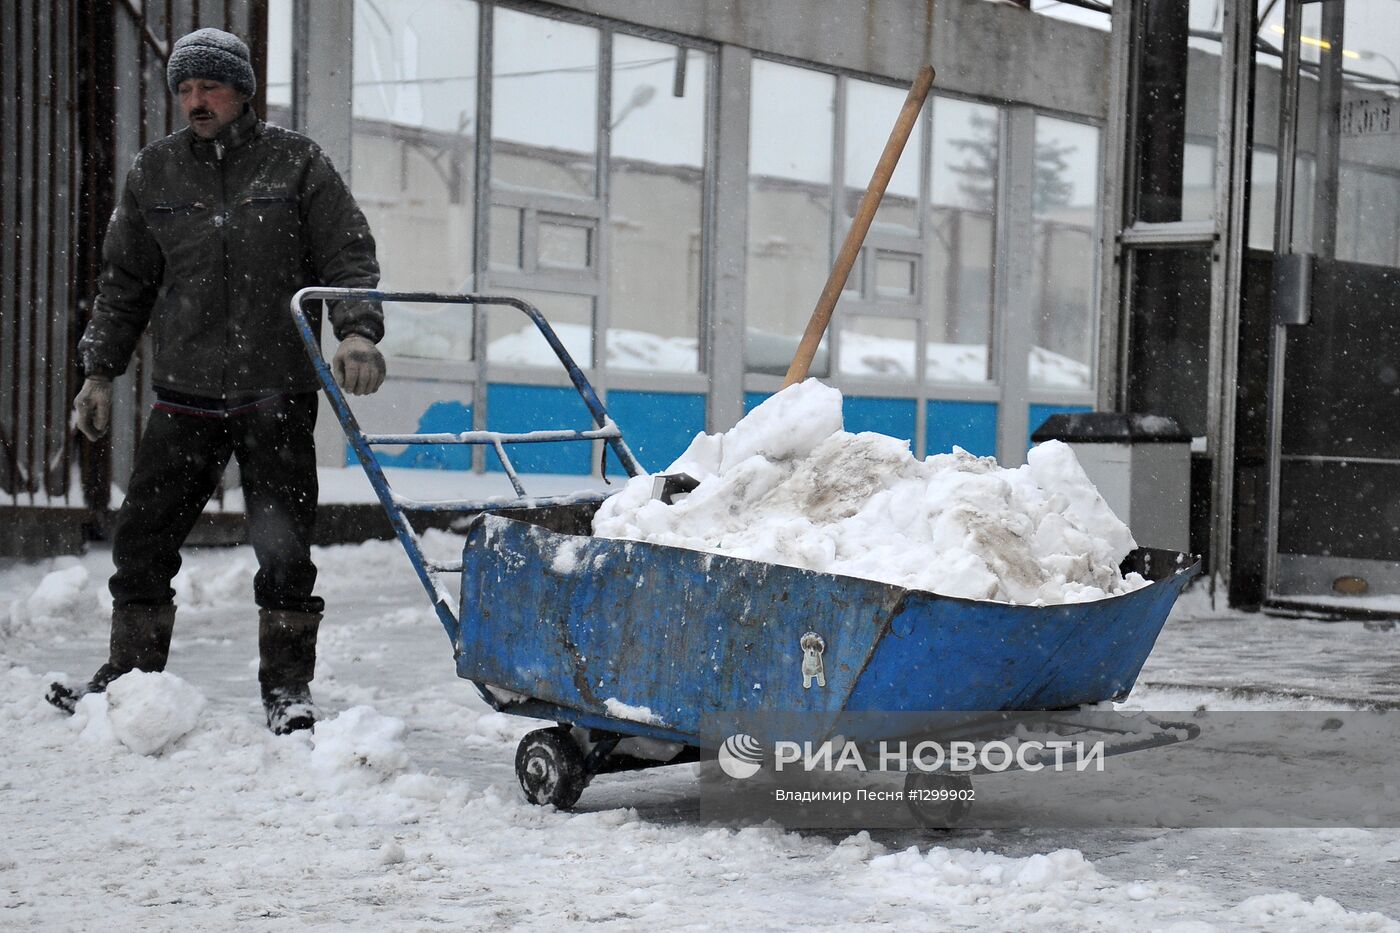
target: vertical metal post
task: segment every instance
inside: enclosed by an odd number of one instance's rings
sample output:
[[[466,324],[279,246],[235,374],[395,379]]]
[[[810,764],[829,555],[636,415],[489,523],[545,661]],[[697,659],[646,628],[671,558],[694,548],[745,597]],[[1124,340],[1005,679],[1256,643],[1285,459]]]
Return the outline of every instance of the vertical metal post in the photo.
[[[112,0],[80,0],[78,33],[83,54],[77,89],[78,109],[82,119],[81,142],[83,161],[79,194],[81,227],[76,243],[77,286],[84,308],[90,308],[100,272],[100,246],[107,219],[116,203],[116,158],[115,115],[118,96],[110,91],[115,83],[115,13]],[[111,440],[105,439],[96,443],[79,440],[80,464],[85,504],[94,511],[105,512],[109,505],[112,476]],[[78,320],[79,333],[87,320]]]
[[[1300,96],[1301,33],[1302,21],[1301,0],[1286,0],[1282,74],[1281,112],[1279,116],[1275,225],[1273,250],[1275,254],[1293,253],[1293,240],[1297,147],[1298,107]],[[1265,542],[1264,592],[1266,600],[1275,594],[1278,582],[1279,522],[1284,381],[1286,370],[1287,329],[1276,323],[1272,326],[1270,367],[1266,397],[1268,401],[1266,450],[1268,461],[1266,479],[1267,496]]]
[[[474,291],[480,293],[489,288],[491,190],[490,185],[492,157],[492,97],[494,86],[494,4],[479,3],[478,26],[475,162],[474,188],[475,194]],[[474,430],[487,430],[489,411],[487,395],[489,364],[486,354],[487,332],[485,307],[472,306],[472,344],[476,378],[473,387],[472,417]],[[486,466],[486,450],[477,444],[472,451],[472,472],[483,473]]]
[[[7,365],[10,348],[18,346],[17,334],[11,333],[12,320],[5,298],[8,285],[14,277],[6,274],[5,254],[9,239],[19,227],[18,220],[10,221],[10,204],[18,202],[18,184],[8,184],[9,138],[8,106],[10,82],[6,64],[16,57],[12,49],[18,45],[18,38],[10,39],[8,18],[0,16],[0,231],[5,231],[0,237],[0,372],[11,371]],[[11,420],[7,427],[4,417],[0,416],[0,463],[0,492],[9,492],[11,504],[15,504],[18,490],[17,442],[10,435],[18,426]],[[18,387],[0,383],[0,408],[9,393]]]
[[[596,147],[596,178],[595,191],[601,210],[600,220],[595,229],[597,240],[593,262],[598,281],[597,295],[593,299],[593,351],[591,364],[595,389],[606,405],[610,381],[607,363],[607,343],[611,322],[610,270],[611,264],[611,225],[609,221],[611,148],[613,32],[605,28],[598,28],[598,72],[595,83],[596,100],[595,117],[597,138]],[[591,469],[598,470],[608,453],[604,442],[595,441],[590,452]]]
[[[256,74],[256,90],[252,103],[253,109],[260,119],[266,119],[267,111],[268,44],[269,18],[268,0],[252,0],[249,9],[248,41]]]
[[[747,49],[725,44],[718,52],[717,128],[713,166],[715,213],[713,275],[714,282],[711,324],[704,338],[709,342],[709,396],[707,410],[707,430],[712,432],[728,430],[743,416],[746,280],[748,222],[750,105],[752,55]]]
[[[1228,0],[1224,6],[1224,18],[1215,200],[1219,241],[1213,253],[1211,299],[1212,321],[1208,431],[1213,456],[1212,477],[1211,570],[1218,585],[1217,599],[1229,592],[1233,552],[1233,500],[1235,464],[1240,309],[1243,272],[1246,185],[1251,147],[1251,91],[1253,76],[1254,0]]]
[[[1120,4],[1111,12],[1108,111],[1101,149],[1102,167],[1100,229],[1100,284],[1097,383],[1097,407],[1102,410],[1115,410],[1121,407],[1125,355],[1123,348],[1127,333],[1126,310],[1122,289],[1124,279],[1118,237],[1127,219],[1124,202],[1129,144],[1129,109],[1131,98],[1130,67],[1134,6]]]
[[[315,140],[349,184],[351,179],[353,68],[353,42],[354,0],[318,0],[299,5],[293,44],[304,52],[299,73],[294,75],[294,118],[296,129]],[[317,463],[323,466],[342,466],[345,461],[345,442],[336,420],[322,398],[322,417],[318,418],[316,430]]]
[[[993,349],[994,373],[999,385],[1000,403],[998,417],[997,459],[1006,468],[1024,464],[1029,430],[1029,383],[1028,360],[1033,338],[1026,324],[1034,297],[1032,251],[1027,247],[1033,240],[1033,205],[1035,181],[1035,111],[1028,107],[1008,107],[1001,149],[1001,183],[998,187],[997,207],[995,297]]]
[[[28,184],[29,215],[28,220],[28,300],[22,305],[22,319],[26,321],[25,338],[28,350],[28,360],[26,368],[26,470],[29,501],[32,506],[40,487],[43,465],[39,455],[38,429],[40,425],[39,399],[37,382],[41,379],[38,341],[39,307],[39,284],[38,243],[43,234],[43,220],[40,211],[42,201],[41,136],[41,96],[39,91],[42,72],[40,55],[41,41],[38,2],[34,0],[29,11],[30,39],[30,71],[28,85],[30,109],[27,133],[30,151],[28,166],[30,177]],[[21,291],[26,278],[24,270],[17,266]]]
[[[1343,95],[1343,50],[1346,4],[1337,0],[1321,4],[1321,43],[1319,49],[1319,73],[1313,218],[1313,253],[1326,259],[1335,259],[1340,182],[1340,111]]]
[[[60,310],[55,300],[56,261],[60,254],[67,256],[66,246],[60,241],[59,204],[58,198],[59,176],[58,124],[63,102],[59,94],[59,62],[57,57],[62,11],[61,6],[40,19],[48,20],[47,41],[48,102],[46,117],[47,128],[46,227],[43,236],[49,247],[45,250],[42,304],[36,303],[34,312],[40,315],[44,335],[43,409],[41,427],[43,433],[42,486],[44,494],[52,496],[56,493],[55,485],[66,485],[66,477],[55,477],[51,469],[56,459],[54,450],[55,420],[60,427],[67,421],[55,412],[55,381],[58,376],[58,348],[55,338],[55,327],[68,312],[66,308]],[[60,432],[59,443],[64,443]],[[59,386],[60,395],[65,387]]]

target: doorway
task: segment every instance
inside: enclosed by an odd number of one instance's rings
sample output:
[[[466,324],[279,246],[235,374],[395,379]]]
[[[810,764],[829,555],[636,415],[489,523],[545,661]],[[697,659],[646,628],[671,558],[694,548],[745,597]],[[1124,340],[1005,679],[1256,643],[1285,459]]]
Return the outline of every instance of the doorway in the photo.
[[[1281,49],[1273,256],[1273,361],[1269,384],[1267,549],[1265,573],[1266,604],[1287,611],[1400,611],[1400,0],[1281,0],[1283,24],[1261,17],[1260,39]]]

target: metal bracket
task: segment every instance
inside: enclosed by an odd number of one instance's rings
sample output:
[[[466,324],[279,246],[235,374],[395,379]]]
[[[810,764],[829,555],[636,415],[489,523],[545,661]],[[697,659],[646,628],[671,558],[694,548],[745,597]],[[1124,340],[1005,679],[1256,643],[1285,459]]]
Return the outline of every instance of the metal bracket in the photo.
[[[810,689],[814,677],[818,686],[825,687],[826,684],[822,656],[826,647],[824,639],[818,634],[814,632],[808,632],[801,637],[800,646],[804,653],[801,668],[804,689]]]

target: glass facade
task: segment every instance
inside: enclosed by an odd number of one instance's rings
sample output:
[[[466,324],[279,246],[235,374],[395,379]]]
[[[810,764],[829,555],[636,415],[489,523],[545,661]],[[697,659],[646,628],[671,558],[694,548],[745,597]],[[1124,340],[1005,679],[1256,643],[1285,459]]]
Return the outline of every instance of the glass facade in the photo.
[[[1035,181],[1033,197],[1035,341],[1028,360],[1031,387],[1092,390],[1093,377],[1098,255],[1097,241],[1099,129],[1092,126],[1041,116],[1035,122]]]
[[[380,4],[357,0],[356,4],[353,93],[352,188],[376,238],[383,289],[455,292],[472,290],[475,210],[472,180],[475,166],[478,7],[462,0],[425,0],[412,4]],[[472,314],[463,306],[387,304],[383,351],[388,355],[427,360],[463,361],[472,359]]]
[[[626,371],[697,372],[700,366],[699,344],[704,260],[703,226],[711,54],[629,35],[613,35],[608,214],[610,245],[608,326],[606,340],[608,366]]]
[[[464,0],[434,0],[388,5],[356,0],[351,182],[376,234],[386,289],[513,294],[535,303],[551,319],[572,356],[604,381],[637,388],[662,375],[703,396],[715,346],[742,347],[743,394],[766,393],[785,372],[908,91],[902,86],[793,62],[747,56],[746,205],[738,339],[726,338],[712,306],[717,274],[711,232],[724,229],[714,189],[720,123],[717,45],[633,30],[623,23]],[[871,386],[891,396],[974,400],[994,413],[1005,392],[1035,389],[1039,403],[1082,404],[1093,388],[1098,129],[1041,113],[1034,121],[1037,161],[1031,225],[1019,235],[1033,247],[1021,251],[1009,240],[1006,152],[1011,104],[933,94],[911,133],[810,373]],[[489,365],[492,379],[527,385],[551,383],[557,363],[531,323],[509,308],[491,307],[476,320],[470,307],[387,305],[387,355],[432,364]],[[1002,264],[1023,264],[1036,285],[1029,306],[1009,306]],[[999,328],[1035,333],[1029,358],[1004,360]],[[271,51],[287,46],[292,4],[273,2]],[[285,80],[270,69],[269,90],[277,107],[291,108],[290,59]]]
[[[925,379],[940,383],[979,383],[991,380],[991,349],[994,308],[994,265],[999,184],[1002,119],[998,107],[950,98],[936,98],[932,104],[934,125],[930,166],[930,197],[927,244],[929,260],[927,284],[928,330]]]
[[[748,244],[745,361],[748,372],[785,374],[800,337],[829,273],[832,254],[832,193],[837,79],[834,75],[759,59],[752,64],[750,103]],[[826,375],[829,369],[825,347],[812,367],[812,375]],[[796,139],[812,140],[814,145],[793,145]]]

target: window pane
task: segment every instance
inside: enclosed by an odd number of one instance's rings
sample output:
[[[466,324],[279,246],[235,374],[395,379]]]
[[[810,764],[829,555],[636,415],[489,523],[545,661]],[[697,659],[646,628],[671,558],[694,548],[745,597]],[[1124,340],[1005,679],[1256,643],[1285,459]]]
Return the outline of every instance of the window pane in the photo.
[[[938,382],[987,382],[991,376],[988,365],[993,303],[993,268],[1000,132],[1000,115],[996,107],[939,97],[935,98],[930,187],[932,193],[926,237],[925,302],[928,308],[928,349],[926,379]]]
[[[389,355],[430,360],[467,361],[473,359],[472,346],[473,309],[466,305],[421,304],[413,303],[385,303],[386,323],[385,335],[379,345],[382,352]]]
[[[832,75],[755,59],[752,72],[747,299],[746,367],[753,372],[784,374],[829,272],[831,253],[831,197],[836,79]],[[812,369],[813,375],[825,375],[824,352]]]
[[[1193,436],[1205,435],[1209,356],[1210,308],[1210,252],[1184,249],[1141,249],[1130,252],[1133,267],[1127,397],[1127,410],[1173,417]]]
[[[843,375],[911,380],[916,376],[917,321],[909,319],[849,315],[843,318],[840,337],[839,368]]]
[[[592,198],[596,190],[597,116],[599,37],[597,29],[498,8],[494,12],[492,99],[492,184]]]
[[[487,306],[487,358],[491,363],[545,367],[563,371],[559,360],[532,320],[512,306]],[[593,366],[594,299],[588,296],[569,294],[540,292],[511,288],[510,294],[534,305],[540,310],[576,363],[585,368]]]
[[[1029,360],[1030,383],[1033,387],[1084,390],[1092,389],[1092,365],[1094,357],[1097,252],[1096,243],[1098,156],[1098,128],[1040,116],[1035,121],[1035,180],[1033,196],[1033,287],[1036,334]]]
[[[459,292],[471,288],[473,263],[474,205],[471,180],[474,170],[477,4],[455,0],[425,0],[412,4],[382,4],[356,0],[351,186],[376,238],[382,286],[385,290]],[[470,359],[470,314],[463,308],[410,307],[386,304],[386,352],[446,359]]]
[[[522,243],[523,221],[522,211],[518,208],[508,206],[494,205],[490,208],[489,265],[491,269],[508,270],[517,270],[521,268],[523,250]]]
[[[1136,29],[1141,38],[1137,65],[1138,105],[1135,117],[1135,170],[1139,181],[1133,213],[1137,221],[1156,222],[1209,219],[1214,214],[1214,199],[1209,190],[1214,169],[1213,141],[1217,136],[1223,18],[1223,5],[1213,0],[1145,0],[1135,10]]]
[[[592,265],[592,228],[581,224],[556,222],[540,215],[538,222],[538,261],[541,266],[575,269],[586,269]]]
[[[706,111],[710,56],[703,52],[624,35],[613,36],[613,84],[609,206],[611,238],[609,330],[606,338],[608,366],[617,369],[696,372],[698,361]]]
[[[1394,3],[1381,0],[1349,0],[1342,12],[1342,75],[1335,110],[1331,101],[1318,101],[1319,120],[1324,106],[1331,117],[1304,144],[1315,141],[1315,152],[1320,156],[1329,141],[1325,130],[1338,133],[1332,143],[1337,150],[1335,187],[1329,185],[1317,192],[1321,197],[1314,207],[1318,233],[1335,234],[1317,238],[1317,253],[1327,257],[1329,239],[1334,246],[1336,259],[1393,267],[1400,266],[1400,65],[1400,23]],[[1337,58],[1330,50],[1323,51],[1324,66]],[[1333,26],[1324,15],[1322,34]],[[1324,95],[1319,83],[1319,99]]]
[[[282,126],[291,126],[290,113],[292,97],[293,0],[270,0],[267,4],[268,18],[266,92],[266,102],[269,109],[269,120]]]
[[[843,200],[847,218],[854,216],[907,95],[907,90],[851,79],[846,82],[845,141],[845,185]],[[908,230],[917,229],[920,158],[924,121],[917,121],[889,183],[874,220],[876,227],[883,225]]]
[[[881,252],[876,256],[876,291],[879,296],[886,297],[913,299],[917,293],[917,261],[914,257]]]

